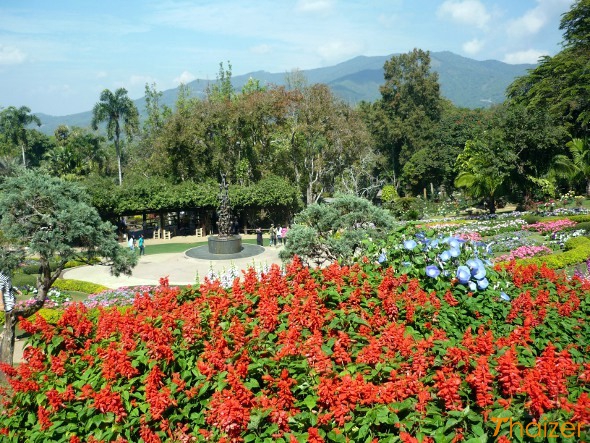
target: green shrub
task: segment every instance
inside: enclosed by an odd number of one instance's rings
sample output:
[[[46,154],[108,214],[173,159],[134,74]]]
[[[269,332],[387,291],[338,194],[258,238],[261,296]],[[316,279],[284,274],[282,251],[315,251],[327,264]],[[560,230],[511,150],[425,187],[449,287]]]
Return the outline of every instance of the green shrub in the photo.
[[[573,221],[580,223],[586,222],[590,222],[590,215],[571,215],[573,216],[568,216],[567,218]]]
[[[420,219],[423,215],[424,205],[422,200],[418,198],[414,197],[402,197],[395,200],[387,206],[395,217],[400,220],[416,220]]]
[[[577,225],[570,228],[567,230],[581,230],[590,231],[590,221],[586,221],[588,222],[579,222]]]
[[[532,215],[527,215],[523,217],[524,221],[528,224],[533,224],[537,223],[543,219],[542,217],[535,215],[530,214]]]
[[[12,277],[12,283],[14,286],[21,287],[26,285],[31,286],[35,286],[36,284],[37,275],[27,274],[22,273],[18,272],[15,272]]]
[[[63,311],[57,309],[47,308],[42,308],[34,314],[28,318],[35,317],[35,315],[39,315],[44,318],[47,322],[51,324],[56,325],[61,317]],[[5,316],[0,314],[0,326],[3,326],[5,322]]]
[[[53,287],[62,290],[82,292],[89,294],[97,293],[109,288],[102,285],[78,280],[67,279],[58,279],[54,282]]]

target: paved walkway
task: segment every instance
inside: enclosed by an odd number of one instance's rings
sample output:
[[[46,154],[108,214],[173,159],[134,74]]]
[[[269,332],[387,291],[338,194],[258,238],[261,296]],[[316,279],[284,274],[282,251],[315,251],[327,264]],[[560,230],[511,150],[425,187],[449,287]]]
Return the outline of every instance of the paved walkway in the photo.
[[[141,257],[131,276],[123,276],[115,277],[111,275],[108,267],[99,265],[78,267],[64,271],[63,278],[81,280],[101,284],[110,288],[116,288],[124,286],[151,285],[158,284],[160,278],[167,276],[171,285],[183,285],[194,284],[198,275],[200,282],[212,270],[218,274],[234,266],[237,270],[244,270],[252,266],[269,266],[274,263],[281,265],[282,263],[278,255],[280,248],[266,246],[261,254],[252,257],[226,260],[209,260],[192,258],[182,253],[168,253],[149,255]],[[170,240],[146,240],[146,250],[150,245],[166,243],[193,243],[204,240],[193,236],[175,237]],[[254,236],[243,236],[243,238],[254,238]]]

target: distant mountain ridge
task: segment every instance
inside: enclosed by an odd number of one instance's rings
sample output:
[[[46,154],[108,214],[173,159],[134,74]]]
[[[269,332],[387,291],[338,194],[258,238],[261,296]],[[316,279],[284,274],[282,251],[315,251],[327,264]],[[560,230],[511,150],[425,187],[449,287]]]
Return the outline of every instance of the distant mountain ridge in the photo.
[[[431,70],[438,72],[442,95],[450,100],[457,106],[471,108],[484,107],[494,103],[502,103],[505,99],[505,91],[515,78],[526,75],[528,70],[537,66],[532,64],[513,65],[494,60],[479,61],[461,56],[447,51],[431,53]],[[319,83],[326,83],[337,96],[352,104],[362,101],[374,101],[380,98],[379,88],[384,82],[383,66],[393,55],[386,56],[359,56],[333,66],[311,69],[302,71],[310,84]],[[92,115],[91,111],[63,116],[52,116],[40,113],[35,114],[42,120],[41,131],[51,135],[60,124],[84,127],[90,126]],[[270,73],[262,70],[241,75],[232,76],[232,84],[238,92],[250,78],[258,79],[262,85],[284,85],[286,73]],[[216,81],[197,79],[187,84],[195,96],[204,96],[207,86]],[[173,107],[177,98],[178,88],[163,91],[161,103]],[[145,108],[145,97],[133,101],[142,114]]]

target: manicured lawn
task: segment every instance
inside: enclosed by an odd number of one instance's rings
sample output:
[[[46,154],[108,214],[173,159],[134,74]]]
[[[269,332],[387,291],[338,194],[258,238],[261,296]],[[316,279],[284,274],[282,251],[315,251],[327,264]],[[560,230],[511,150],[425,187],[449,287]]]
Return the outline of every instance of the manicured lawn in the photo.
[[[152,245],[146,245],[145,250],[145,255],[150,255],[166,253],[180,253],[192,248],[202,246],[207,244],[207,240],[194,243],[175,243]],[[252,244],[256,244],[256,239],[242,239],[242,243]],[[268,239],[265,239],[265,243],[268,243]]]

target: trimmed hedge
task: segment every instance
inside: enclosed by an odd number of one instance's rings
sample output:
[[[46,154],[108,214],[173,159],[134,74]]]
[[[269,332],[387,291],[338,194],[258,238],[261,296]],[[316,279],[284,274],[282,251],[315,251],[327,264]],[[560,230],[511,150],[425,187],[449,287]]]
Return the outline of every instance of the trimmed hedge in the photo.
[[[68,279],[57,279],[52,286],[53,287],[60,290],[73,291],[81,292],[89,294],[97,293],[102,291],[108,289],[108,288],[102,285],[78,280]]]
[[[563,269],[567,267],[579,264],[584,262],[590,258],[590,238],[586,237],[575,237],[568,240],[565,245],[565,252],[553,254],[546,256],[517,260],[517,263],[521,265],[527,265],[534,264],[538,266],[545,264],[545,266],[551,269]]]
[[[586,222],[590,222],[590,214],[588,215],[576,215],[568,216],[567,218],[573,221],[580,223]]]
[[[44,318],[47,322],[51,324],[56,325],[63,313],[63,310],[59,310],[50,308],[42,308],[30,317],[37,315],[39,315]],[[5,316],[0,314],[0,326],[3,326],[5,322]]]

